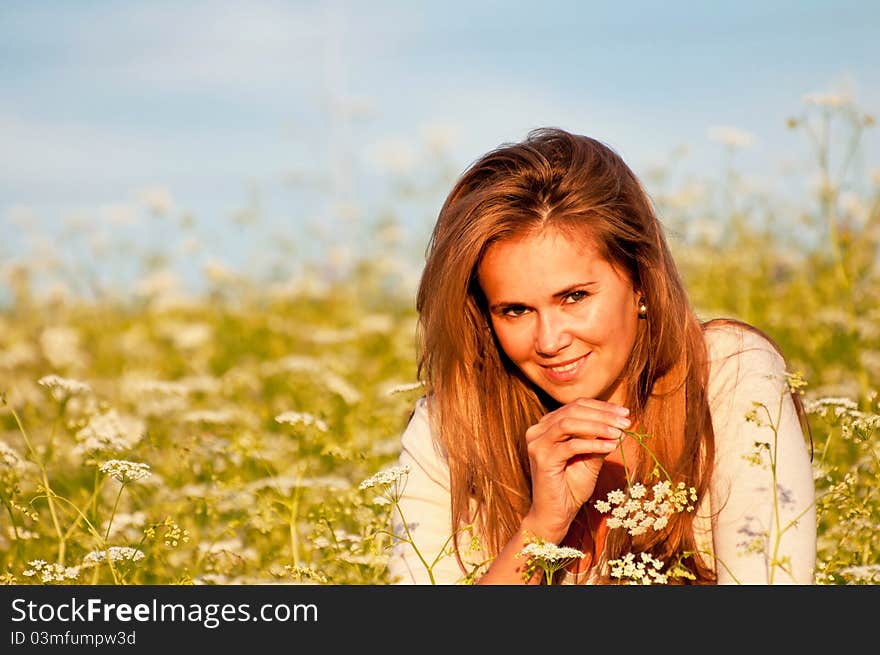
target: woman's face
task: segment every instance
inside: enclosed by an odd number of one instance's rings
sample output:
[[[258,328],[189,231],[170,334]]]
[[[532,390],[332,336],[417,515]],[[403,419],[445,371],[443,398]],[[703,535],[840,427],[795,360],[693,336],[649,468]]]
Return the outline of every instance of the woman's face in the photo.
[[[561,231],[550,229],[533,235],[496,242],[488,248],[478,268],[478,281],[487,300],[493,328],[505,353],[527,378],[563,405],[584,396],[623,404],[624,389],[621,377],[633,348],[638,328],[638,294],[629,279],[601,257],[591,239],[574,239]]]

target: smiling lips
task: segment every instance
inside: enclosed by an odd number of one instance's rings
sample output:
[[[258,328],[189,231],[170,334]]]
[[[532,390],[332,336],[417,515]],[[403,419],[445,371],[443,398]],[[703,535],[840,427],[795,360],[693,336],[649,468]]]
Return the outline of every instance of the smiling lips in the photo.
[[[589,354],[589,353],[576,359],[554,365],[541,365],[545,376],[553,382],[560,383],[570,381],[577,377],[577,375]]]

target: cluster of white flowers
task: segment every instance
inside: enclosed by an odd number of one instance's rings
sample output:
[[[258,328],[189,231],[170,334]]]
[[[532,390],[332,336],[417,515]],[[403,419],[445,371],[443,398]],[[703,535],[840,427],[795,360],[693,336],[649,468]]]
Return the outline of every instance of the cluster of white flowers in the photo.
[[[7,468],[14,471],[19,471],[23,468],[24,462],[23,458],[10,446],[5,442],[0,439],[0,467]]]
[[[309,413],[292,411],[287,411],[280,414],[275,417],[276,422],[284,424],[294,425],[301,424],[307,426],[312,426],[325,433],[329,428],[325,421]]]
[[[866,412],[859,410],[856,402],[847,397],[826,397],[815,400],[805,401],[804,406],[806,412],[820,416],[825,419],[839,422],[841,429],[841,433],[844,438],[869,439],[880,427],[880,414]]]
[[[542,540],[537,540],[529,543],[521,550],[519,554],[531,561],[552,564],[567,563],[571,561],[585,557],[585,553],[577,549],[571,547],[559,546],[551,542],[547,542]]]
[[[571,563],[586,556],[583,552],[575,548],[557,545],[540,538],[530,538],[522,549],[515,555],[526,559],[527,565],[523,571],[523,580],[529,582],[537,570],[542,570],[544,574],[544,584],[552,585],[554,574]]]
[[[638,562],[634,553],[628,553],[621,558],[609,562],[610,572],[611,577],[633,585],[667,584],[668,575],[661,572],[665,564],[646,553],[640,553]]]
[[[134,482],[148,478],[152,475],[149,465],[143,463],[133,462],[125,460],[114,459],[106,462],[100,466],[100,471],[114,478],[122,483]]]
[[[804,408],[808,413],[820,415],[824,418],[840,418],[858,410],[858,406],[856,402],[849,398],[845,397],[825,397],[814,400],[806,400],[804,403]]]
[[[83,566],[92,566],[108,560],[113,561],[126,561],[135,562],[144,559],[145,555],[142,551],[129,547],[111,546],[109,549],[92,551],[85,556],[83,560]]]
[[[55,401],[62,402],[73,396],[77,395],[90,393],[92,389],[88,384],[74,379],[66,378],[53,374],[42,377],[38,381],[39,385],[45,387]]]
[[[79,453],[90,453],[98,451],[110,451],[117,452],[129,449],[138,443],[144,435],[145,431],[144,423],[139,419],[121,415],[116,410],[112,409],[104,413],[93,415],[85,426],[77,432],[76,437],[78,443],[74,450]]]
[[[395,385],[389,388],[387,392],[388,395],[392,395],[400,393],[403,393],[423,388],[424,384],[420,381],[416,382]]]
[[[853,566],[842,568],[839,573],[844,576],[850,584],[876,584],[880,583],[880,565],[876,564],[867,564],[869,565]]]
[[[629,489],[629,496],[619,489],[609,492],[605,501],[599,500],[595,502],[596,509],[601,513],[611,513],[607,524],[610,529],[623,527],[633,536],[645,533],[648,529],[661,530],[667,525],[670,516],[674,513],[694,510],[697,499],[696,488],[688,487],[681,481],[674,489],[669,481],[661,481],[651,487],[652,497],[647,499],[648,490],[642,483],[634,483]]]
[[[409,474],[412,469],[408,464],[401,466],[395,466],[379,472],[367,479],[361,482],[359,486],[359,490],[364,490],[379,486],[389,486],[395,484]]]
[[[69,567],[56,563],[48,563],[44,560],[33,560],[28,563],[31,568],[24,570],[21,574],[27,577],[39,576],[42,583],[62,582],[70,580],[75,580],[79,577],[80,567]]]

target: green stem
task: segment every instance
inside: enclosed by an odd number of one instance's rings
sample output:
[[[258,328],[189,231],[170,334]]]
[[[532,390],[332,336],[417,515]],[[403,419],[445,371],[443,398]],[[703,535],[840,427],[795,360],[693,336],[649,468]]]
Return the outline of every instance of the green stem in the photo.
[[[107,522],[108,523],[104,538],[105,543],[109,537],[110,529],[111,531],[112,522],[115,516],[121,496],[125,486],[125,483],[121,483],[120,488],[118,493],[110,516]]]
[[[400,516],[407,537],[405,540],[413,549],[416,555],[423,565],[428,573],[431,584],[437,584],[432,570],[433,564],[429,565],[416,545],[413,539],[411,532],[398,502],[398,498],[395,496],[391,499],[394,507]]]
[[[42,487],[46,492],[46,497],[51,519],[58,539],[58,546],[57,563],[64,565],[66,550],[66,544],[58,516],[56,510],[54,499],[59,498],[51,488],[46,468],[42,459],[37,452],[30,439],[16,410],[8,404],[4,394],[1,401],[8,407],[21,433],[27,447],[34,461],[39,468]]]
[[[290,539],[291,554],[294,566],[299,566],[300,557],[299,552],[299,539],[297,527],[297,521],[301,489],[300,484],[303,474],[301,470],[298,475],[296,484],[291,502],[289,506],[289,517],[288,524]]]

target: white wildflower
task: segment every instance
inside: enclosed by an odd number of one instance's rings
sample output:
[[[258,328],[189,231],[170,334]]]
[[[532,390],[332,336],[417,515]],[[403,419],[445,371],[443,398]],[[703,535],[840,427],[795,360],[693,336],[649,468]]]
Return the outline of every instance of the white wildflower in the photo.
[[[280,414],[275,417],[276,422],[293,426],[301,424],[307,426],[313,426],[323,432],[327,432],[329,428],[325,421],[309,413],[293,411],[287,411]]]
[[[414,390],[423,388],[424,384],[420,381],[415,382],[400,384],[398,384],[391,387],[387,390],[387,395],[391,395],[408,392]]]
[[[825,397],[817,399],[804,401],[804,409],[809,413],[818,414],[827,418],[829,413],[838,418],[847,414],[848,412],[857,411],[858,407],[857,403],[851,399],[846,397]]]
[[[410,473],[411,468],[408,464],[401,466],[395,466],[377,473],[360,483],[359,489],[364,490],[379,486],[389,486],[395,484]]]
[[[608,493],[606,500],[596,500],[593,505],[601,514],[608,514],[607,525],[609,529],[624,528],[633,536],[643,534],[649,529],[659,530],[667,526],[670,515],[684,511],[693,511],[697,499],[696,488],[687,488],[682,481],[673,489],[669,481],[655,483],[651,489],[651,497],[648,497],[646,487],[638,482],[631,486],[629,498],[622,490],[613,490]]]
[[[132,417],[121,415],[113,408],[104,413],[93,415],[87,424],[76,433],[78,444],[74,447],[74,451],[80,453],[92,453],[98,451],[106,451],[117,452],[130,449],[142,439],[145,433],[145,424],[140,420]]]
[[[152,475],[149,465],[143,463],[133,462],[125,460],[114,459],[106,462],[100,466],[100,471],[114,478],[120,482],[125,483],[142,480],[148,478]]]
[[[851,584],[855,583],[868,584],[876,584],[880,583],[880,565],[876,564],[870,564],[866,565],[845,567],[840,570],[840,574],[844,576],[849,580]]]
[[[646,495],[647,491],[643,484],[639,483],[636,483],[631,486],[630,490],[630,494],[633,499],[638,499],[642,498]]]
[[[549,542],[541,541],[534,541],[527,544],[520,552],[521,555],[529,559],[540,560],[549,563],[557,563],[563,561],[585,558],[585,553],[577,549],[571,547],[559,546]]]
[[[21,471],[24,466],[24,459],[10,446],[5,442],[0,439],[0,467],[7,468],[16,471]]]
[[[528,563],[523,573],[523,578],[527,583],[538,569],[544,572],[544,580],[546,584],[551,585],[556,572],[562,569],[572,562],[587,556],[581,551],[571,547],[557,545],[539,538],[531,539],[516,555],[516,557],[524,557]]]
[[[111,546],[109,549],[92,551],[83,558],[82,566],[92,566],[108,560],[116,562],[119,561],[127,561],[134,562],[142,560],[145,556],[142,551],[129,547]]]
[[[664,566],[663,562],[654,558],[647,553],[640,553],[638,561],[633,553],[628,553],[621,558],[609,561],[610,573],[611,577],[624,581],[628,584],[639,584],[643,585],[658,584],[666,584],[668,580],[668,575],[661,572]]]
[[[47,584],[55,582],[63,582],[77,579],[80,571],[80,566],[69,567],[56,563],[48,563],[44,560],[33,560],[28,563],[31,568],[22,572],[23,576],[32,577],[39,576],[42,583]]]
[[[45,387],[56,401],[61,402],[75,395],[84,394],[91,392],[91,387],[86,383],[73,379],[61,377],[52,373],[37,380],[39,385]]]

